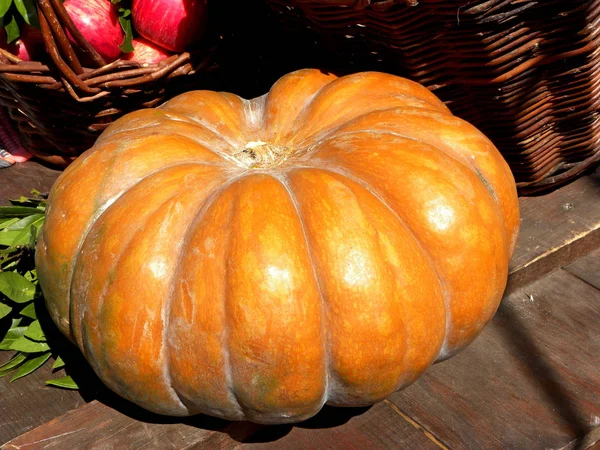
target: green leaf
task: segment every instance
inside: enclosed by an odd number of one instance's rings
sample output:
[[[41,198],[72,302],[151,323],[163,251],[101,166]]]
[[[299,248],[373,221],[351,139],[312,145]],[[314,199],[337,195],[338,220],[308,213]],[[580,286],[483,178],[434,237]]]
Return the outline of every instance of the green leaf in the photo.
[[[11,350],[11,347],[16,341],[22,337],[27,327],[14,327],[7,331],[4,337],[0,343],[0,350]]]
[[[28,375],[43,365],[51,356],[50,352],[48,352],[33,358],[29,359],[22,364],[19,368],[14,376],[12,377],[11,382]]]
[[[5,317],[9,314],[11,313],[12,309],[10,306],[0,302],[0,319],[1,319]]]
[[[52,369],[54,370],[62,368],[65,366],[65,362],[63,360],[60,356],[57,356],[57,357],[53,364]]]
[[[10,14],[10,20],[6,23],[4,28],[6,32],[7,39],[7,43],[11,43],[20,37],[20,33],[19,26],[15,17],[13,14]]]
[[[26,338],[25,336],[22,336],[17,339],[11,344],[9,349],[29,353],[33,353],[44,352],[50,350],[50,348],[47,343],[43,342],[35,342]]]
[[[36,207],[14,206],[4,206],[0,208],[0,218],[25,217],[34,214],[39,214],[41,210]]]
[[[13,301],[17,303],[25,303],[34,299],[36,292],[36,288],[33,283],[15,272],[0,272],[0,292]]]
[[[21,219],[7,227],[7,230],[18,230],[29,229],[29,225],[35,224],[39,222],[43,222],[44,218],[44,214],[34,214],[29,216],[28,216]]]
[[[27,271],[24,275],[24,277],[28,280],[34,282],[37,278],[37,274],[35,269],[31,269],[33,270]]]
[[[0,230],[2,230],[9,227],[13,224],[18,222],[19,220],[19,218],[6,218],[4,219],[0,219]]]
[[[30,249],[35,249],[38,235],[39,227],[34,226],[36,225],[30,225],[29,241],[28,245]]]
[[[38,320],[36,320],[30,324],[25,333],[24,336],[29,339],[35,341],[46,341],[45,335]]]
[[[35,304],[32,302],[26,306],[21,310],[19,314],[22,316],[27,317],[33,319],[37,319],[37,314],[35,308]]]
[[[17,266],[18,265],[18,261],[16,259],[5,266],[2,267],[2,270],[5,271]]]
[[[122,52],[127,53],[132,52],[134,49],[132,43],[133,35],[133,31],[131,23],[131,12],[129,9],[121,8],[119,10],[119,22],[123,30],[124,34],[124,39],[119,47]]]
[[[14,0],[14,4],[16,5],[17,9],[27,24],[31,25],[39,29],[39,22],[37,14],[37,9],[34,0]]]
[[[24,362],[27,357],[27,355],[19,352],[15,354],[16,355],[0,367],[0,378],[8,374],[22,363]]]
[[[12,4],[12,0],[0,0],[0,17],[4,17],[10,8],[10,7]]]
[[[46,385],[48,385],[69,389],[78,389],[78,386],[70,376],[66,376],[61,378],[46,381]]]
[[[5,230],[0,232],[0,245],[8,246],[12,246],[14,241],[16,241],[18,237],[21,241],[20,235],[22,234],[22,230],[18,230],[12,231]],[[21,245],[25,245],[23,244],[18,244]]]

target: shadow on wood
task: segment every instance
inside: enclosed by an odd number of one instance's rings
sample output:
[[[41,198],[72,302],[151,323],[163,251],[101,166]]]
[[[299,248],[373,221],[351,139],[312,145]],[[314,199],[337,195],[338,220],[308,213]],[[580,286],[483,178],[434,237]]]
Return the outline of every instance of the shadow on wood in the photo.
[[[502,302],[497,313],[497,320],[504,322],[504,326],[499,328],[502,332],[502,336],[507,343],[507,347],[514,357],[522,362],[523,366],[529,373],[530,378],[536,380],[537,385],[548,401],[553,406],[564,425],[572,435],[583,437],[589,430],[588,421],[571,402],[572,397],[565,388],[566,383],[548,362],[544,351],[528,333],[528,327],[511,304]]]

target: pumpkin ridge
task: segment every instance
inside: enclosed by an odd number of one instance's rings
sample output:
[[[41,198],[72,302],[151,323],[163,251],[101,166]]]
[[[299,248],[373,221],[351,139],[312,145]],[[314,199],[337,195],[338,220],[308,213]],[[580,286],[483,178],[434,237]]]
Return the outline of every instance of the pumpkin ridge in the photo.
[[[213,137],[220,140],[225,143],[233,149],[239,148],[239,145],[230,141],[230,140],[225,138],[212,127],[207,124],[192,118],[185,118],[173,112],[169,111],[164,113],[165,117],[170,120],[174,122],[179,122],[194,126],[197,126],[203,128],[211,133],[212,133]],[[222,154],[218,152],[211,148],[211,152],[212,151],[222,157],[227,156]],[[158,124],[155,126],[159,127],[162,125]]]
[[[170,335],[170,319],[172,302],[175,294],[175,288],[180,278],[182,262],[184,256],[185,250],[182,250],[178,256],[176,264],[177,269],[175,271],[171,283],[170,291],[168,299],[163,310],[164,329],[163,338],[163,342],[161,346],[161,352],[163,355],[165,379],[167,383],[175,393],[181,402],[190,413],[190,405],[194,405],[194,402],[181,394],[173,382],[170,365],[170,358],[165,355],[167,348],[167,341]],[[211,192],[198,210],[184,233],[182,244],[183,249],[187,248],[188,244],[192,237],[196,228],[212,205],[216,202],[222,192],[247,175],[243,173],[218,186]],[[231,378],[228,354],[226,358],[227,364],[225,371],[228,373],[227,378]],[[240,409],[239,402],[235,399],[238,404],[238,409]],[[196,409],[193,409],[194,412],[200,412]],[[234,392],[230,387],[229,391]]]
[[[98,204],[98,197],[104,193],[104,187],[110,177],[112,167],[120,155],[127,151],[127,145],[122,144],[117,146],[103,173],[100,183],[101,187],[97,190],[95,198],[90,200],[95,203],[95,210],[83,226],[81,237],[74,247],[72,254],[72,262],[64,281],[65,286],[64,297],[58,299],[53,295],[46,294],[46,302],[52,304],[66,303],[65,312],[65,317],[56,317],[55,321],[60,329],[70,340],[74,337],[69,325],[71,313],[71,293],[73,273],[79,253],[93,223],[103,214],[105,209],[120,197],[125,191],[115,194],[102,204]],[[46,231],[52,219],[52,206],[54,197],[61,194],[57,190],[68,185],[81,176],[80,172],[85,170],[87,164],[103,147],[101,143],[97,148],[83,157],[81,164],[78,160],[64,172],[60,176],[52,188],[48,199],[49,205],[46,215],[46,225],[42,229],[43,242],[47,241]],[[163,167],[144,175],[140,179],[133,182],[129,188],[135,186],[138,182],[160,170],[182,164],[191,164],[187,161],[183,163],[178,163]]]
[[[447,283],[442,276],[438,268],[428,250],[411,227],[407,223],[400,213],[392,208],[379,192],[368,183],[360,178],[349,170],[326,168],[318,166],[309,166],[305,168],[317,169],[335,174],[343,177],[359,185],[375,198],[387,209],[403,228],[407,230],[420,249],[424,257],[438,280],[439,286],[442,293],[445,307],[445,335],[438,356],[443,353],[449,333],[449,329],[451,325],[451,312],[448,295]],[[406,328],[410,327],[408,319]]]
[[[101,352],[98,354],[92,349],[85,335],[86,334],[85,327],[82,326],[83,320],[83,311],[80,320],[80,329],[82,341],[81,348],[87,360],[93,353],[96,363],[101,362],[99,365],[105,369],[108,374],[111,374],[109,377],[102,377],[105,382],[112,384],[111,389],[114,389],[113,386],[120,386],[119,379],[112,375],[111,366]],[[130,248],[132,244],[147,224],[153,218],[160,213],[163,207],[177,197],[185,188],[176,189],[175,193],[157,207],[155,211],[148,216],[145,221],[141,222],[129,240],[120,248],[122,249],[115,261],[113,265],[118,266],[127,252]],[[105,305],[105,299],[109,286],[109,277],[107,277],[104,283],[98,304],[99,317],[101,316]],[[181,403],[181,407],[186,408],[175,392],[175,398]],[[121,396],[128,390],[117,389]],[[79,255],[81,248],[77,254]],[[75,302],[71,302],[71,306]]]
[[[68,297],[70,322],[72,325],[73,306],[72,295],[75,270],[77,266],[82,248],[89,234],[94,226],[103,214],[122,196],[141,183],[154,176],[162,172],[176,167],[188,165],[206,165],[202,163],[190,162],[185,162],[162,167],[145,175],[128,187],[105,202],[88,221],[83,231],[82,236],[77,245],[74,252],[73,262],[68,277]],[[73,337],[73,332],[72,328],[69,324],[69,331]]]
[[[382,109],[377,109],[360,114],[348,120],[329,129],[324,130],[321,134],[314,134],[305,138],[298,145],[298,147],[314,146],[326,141],[335,136],[331,136],[339,130],[360,120],[372,114],[380,113],[388,111],[399,111],[403,112],[413,110],[417,113],[428,111],[440,113],[438,110],[433,109],[405,106],[407,107],[393,107]],[[364,131],[370,131],[367,129],[363,130],[354,130],[337,134],[336,136],[348,133],[352,133]],[[318,144],[310,144],[310,141],[318,141]],[[374,130],[378,132],[380,130]]]
[[[439,113],[444,113],[436,109],[432,108],[424,108],[412,106],[403,106],[399,107],[393,107],[381,109],[376,109],[364,112],[330,128],[325,129],[308,136],[298,143],[298,148],[309,147],[316,145],[332,137],[338,130],[370,115],[376,113],[395,110],[399,110],[403,111],[412,110],[419,112],[429,111]],[[355,132],[359,132],[359,130],[354,130],[348,133]],[[406,95],[402,95],[402,97],[410,97]],[[365,129],[364,131],[370,131]]]
[[[232,161],[227,155],[215,150],[211,145],[198,139],[193,135],[188,135],[174,132],[162,133],[159,131],[162,124],[152,126],[139,128],[141,129],[148,130],[156,128],[158,132],[148,134],[138,139],[140,140],[144,140],[151,136],[163,137],[166,138],[173,137],[187,140],[197,146],[204,148],[217,156],[221,159],[223,163]],[[214,162],[202,160],[187,160],[190,162],[208,165],[218,166],[218,164]],[[132,131],[137,131],[135,130],[128,130],[119,132],[112,136],[117,136],[124,133],[126,136]],[[135,138],[131,140],[135,142],[139,140]],[[224,141],[227,145],[231,145],[229,143]],[[197,124],[189,124],[195,126]]]
[[[234,401],[238,411],[241,411],[243,416],[247,417],[247,411],[240,400],[233,386],[233,372],[231,360],[230,328],[228,318],[229,311],[231,307],[228,302],[230,289],[229,274],[232,260],[228,258],[227,264],[225,266],[224,280],[223,313],[225,318],[223,328],[223,346],[225,381],[229,399]],[[236,196],[233,204],[229,212],[227,242],[224,254],[229,255],[231,250],[233,237],[231,231],[231,224],[235,212],[239,207],[239,196]],[[242,178],[241,176],[238,180]]]
[[[409,90],[403,90],[401,86],[386,85],[387,91],[375,94],[376,97],[383,98],[411,98],[429,105],[437,112],[451,115],[451,113],[445,104],[430,91],[421,85],[408,79],[381,72],[372,71],[349,74],[335,79],[325,85],[307,102],[305,107],[299,113],[294,122],[293,130],[297,131],[303,129],[307,120],[311,121],[317,119],[309,116],[310,110],[321,98],[331,94],[332,99],[337,98],[342,98],[349,93],[337,87],[345,88],[349,86],[361,85],[363,91],[368,90],[373,87],[373,82],[370,78],[376,78],[381,83],[385,84],[388,80],[397,83],[410,86],[412,90],[418,92],[406,92]],[[359,113],[360,116],[376,111],[382,110],[376,105],[374,109]],[[354,116],[353,118],[344,120],[345,123],[359,116]],[[322,129],[323,125],[319,125],[318,129]]]
[[[182,184],[173,191],[169,197],[149,211],[148,215],[138,222],[136,227],[131,230],[131,238],[123,245],[123,249],[116,260],[112,262],[112,267],[117,267],[122,264],[124,258],[131,256],[131,250],[135,248],[135,244],[144,233],[149,224],[153,222],[156,216],[164,213],[165,207],[168,209],[176,205],[178,198],[190,187]],[[107,359],[103,351],[95,355],[96,367],[101,368],[101,372],[105,374],[103,379],[109,381],[111,385],[117,387],[116,391],[121,395],[125,396],[132,391],[131,380],[123,379],[121,370],[115,371],[110,368],[116,367],[112,358]],[[168,412],[173,415],[181,415],[184,411],[190,413],[170,384],[163,367],[158,366],[154,362],[154,369],[157,375],[161,395],[169,399]],[[110,288],[110,275],[103,285],[101,294],[99,296],[97,306],[97,316],[102,319],[98,322],[102,325],[107,325],[105,312],[107,305],[106,299]],[[197,180],[204,179],[207,174],[190,171],[186,175],[194,175]],[[108,321],[108,327],[99,328],[99,332],[116,329]],[[166,325],[163,321],[161,328],[163,339],[167,330]],[[164,362],[163,343],[158,350]],[[166,281],[163,285],[168,288],[170,281]],[[101,346],[108,341],[100,339]],[[177,183],[179,176],[171,180]],[[91,349],[98,348],[96,341],[96,346],[92,345]],[[165,409],[157,411],[165,414]],[[157,320],[158,322],[162,318],[162,314]],[[208,188],[208,195],[212,194]],[[83,332],[86,328],[81,326]],[[134,356],[134,361],[138,361]]]
[[[294,206],[295,211],[301,227],[306,249],[321,302],[321,319],[325,360],[324,363],[326,373],[323,400],[319,411],[328,400],[330,393],[330,364],[331,356],[328,344],[328,337],[327,328],[325,323],[326,319],[325,311],[327,308],[325,297],[322,286],[322,281],[317,272],[311,247],[309,238],[306,229],[305,221],[300,209],[298,201],[295,194],[290,186],[285,174],[273,175],[285,188]]]
[[[388,130],[353,130],[340,133],[323,140],[311,148],[310,156],[314,156],[318,154],[318,147],[326,143],[339,137],[349,135],[365,133],[371,134],[388,135],[406,139],[431,147],[433,149],[442,153],[451,159],[472,172],[482,184],[491,197],[494,203],[498,208],[500,212],[500,216],[502,220],[504,233],[509,241],[509,232],[505,217],[498,196],[492,186],[480,170],[466,157],[461,158],[445,150],[444,148],[438,147],[426,141],[403,133],[399,133]]]
[[[498,191],[490,181],[476,165],[476,160],[471,160],[464,155],[458,156],[461,152],[457,151],[455,155],[447,150],[425,140],[417,140],[433,146],[438,150],[442,151],[450,157],[460,162],[473,170],[493,196],[494,200],[500,207],[507,235],[511,237],[511,249],[513,250],[516,243],[517,233],[519,225],[519,221],[518,216],[510,231],[507,222],[507,218],[504,213],[510,213],[512,207],[510,199],[501,200]],[[465,125],[477,134],[483,141],[487,141],[492,147],[491,151],[485,151],[491,157],[490,161],[498,170],[498,180],[501,184],[501,190],[505,190],[508,195],[512,195],[506,190],[510,185],[516,199],[516,192],[514,189],[514,178],[507,163],[497,151],[490,140],[483,134],[469,123],[459,117],[452,115],[448,115],[447,117],[454,119],[458,125]],[[370,113],[357,117],[351,121],[341,125],[337,130],[341,129],[345,126],[352,125],[352,122],[366,118],[372,114],[374,116],[388,112],[396,112],[400,115],[407,115],[411,117],[417,116],[421,120],[426,120],[434,122],[430,124],[434,130],[436,124],[441,122],[440,112],[436,111],[417,108],[397,107],[372,111]],[[415,140],[416,138],[389,130],[380,130],[386,131],[399,136]],[[362,130],[351,130],[357,132]]]

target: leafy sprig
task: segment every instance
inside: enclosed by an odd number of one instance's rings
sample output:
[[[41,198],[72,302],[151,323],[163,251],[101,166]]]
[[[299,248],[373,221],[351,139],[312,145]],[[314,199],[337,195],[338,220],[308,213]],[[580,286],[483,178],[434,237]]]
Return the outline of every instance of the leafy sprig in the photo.
[[[55,361],[52,368],[56,370],[64,368],[65,363],[48,342],[44,328],[38,317],[38,313],[44,310],[45,306],[38,283],[34,260],[34,253],[38,235],[45,218],[46,201],[39,192],[33,190],[33,198],[22,197],[17,200],[11,200],[11,206],[0,206],[0,350],[16,352],[12,358],[0,367],[0,377],[12,374],[11,382],[23,377],[42,367],[54,355]],[[46,384],[70,389],[79,388],[69,375],[61,378],[46,381]]]
[[[0,29],[5,29],[7,43],[12,43],[20,37],[21,33],[20,31],[23,23],[39,28],[39,20],[35,0],[0,0]]]
[[[131,21],[131,10],[129,6],[130,1],[124,0],[111,0],[111,4],[120,6],[118,10],[119,22],[124,33],[124,38],[122,42],[119,47],[122,52],[127,53],[134,51],[132,42],[133,36],[133,29]]]

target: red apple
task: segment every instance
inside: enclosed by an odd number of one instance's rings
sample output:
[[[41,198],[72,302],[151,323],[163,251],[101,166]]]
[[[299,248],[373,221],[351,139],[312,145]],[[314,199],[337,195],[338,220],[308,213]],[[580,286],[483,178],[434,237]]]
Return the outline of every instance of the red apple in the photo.
[[[15,41],[9,44],[6,41],[6,34],[4,29],[0,30],[0,47],[9,51],[23,61],[30,61],[39,60],[44,55],[45,49],[41,31],[29,25],[24,24],[21,29],[21,36]]]
[[[181,52],[200,37],[204,29],[206,17],[206,0],[132,0],[132,9],[133,26],[141,36],[154,43],[174,52]]]
[[[64,0],[64,6],[75,25],[92,47],[108,62],[116,60],[121,54],[119,47],[123,40],[124,34],[118,20],[118,15],[110,0]],[[69,35],[70,40],[74,40]]]
[[[135,51],[124,54],[123,59],[130,60],[149,65],[156,64],[167,57],[171,56],[172,53],[142,38],[135,38],[131,41]]]

